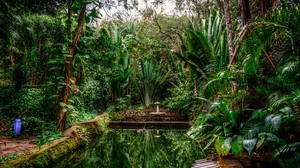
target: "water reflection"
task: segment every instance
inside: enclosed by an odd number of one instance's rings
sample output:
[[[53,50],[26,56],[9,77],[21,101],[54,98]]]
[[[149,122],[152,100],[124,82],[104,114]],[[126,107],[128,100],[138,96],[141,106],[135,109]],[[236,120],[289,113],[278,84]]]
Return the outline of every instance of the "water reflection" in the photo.
[[[197,159],[203,158],[204,154],[199,145],[191,141],[186,135],[186,131],[175,131],[153,130],[139,129],[141,130],[129,131],[122,131],[118,130],[110,131],[108,135],[91,142],[88,147],[82,148],[68,154],[60,159],[58,163],[51,165],[51,167],[62,167],[79,168],[83,167],[92,168],[167,168],[179,168],[191,167],[192,163]]]

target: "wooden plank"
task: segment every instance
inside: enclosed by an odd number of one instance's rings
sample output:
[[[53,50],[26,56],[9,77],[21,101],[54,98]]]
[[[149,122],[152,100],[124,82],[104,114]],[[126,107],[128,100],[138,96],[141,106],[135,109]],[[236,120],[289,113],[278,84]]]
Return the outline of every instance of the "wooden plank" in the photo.
[[[206,159],[202,159],[200,160],[196,160],[194,164],[193,163],[192,168],[220,168],[220,166],[218,162],[216,161]]]
[[[205,165],[218,164],[217,162],[213,161],[210,162],[198,163],[197,164],[197,165],[201,165],[205,166]]]
[[[195,165],[196,167],[200,166],[203,167],[210,166],[214,166],[218,167],[218,163],[214,162],[208,162],[206,163],[199,163]]]
[[[191,167],[194,168],[220,168],[218,164],[212,164],[208,165],[198,165]]]
[[[234,159],[222,158],[224,159],[219,159],[218,161],[214,161],[205,159],[197,160],[195,162],[192,166],[192,168],[243,168],[243,166],[238,160]]]
[[[199,160],[194,161],[197,163],[211,162],[211,160],[203,159]]]

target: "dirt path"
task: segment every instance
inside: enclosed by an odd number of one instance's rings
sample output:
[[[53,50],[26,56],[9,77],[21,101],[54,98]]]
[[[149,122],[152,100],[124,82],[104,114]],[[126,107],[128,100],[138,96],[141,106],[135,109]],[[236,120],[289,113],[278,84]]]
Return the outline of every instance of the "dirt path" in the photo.
[[[0,157],[4,157],[17,153],[23,153],[37,148],[36,141],[35,137],[23,138],[16,138],[0,137]]]

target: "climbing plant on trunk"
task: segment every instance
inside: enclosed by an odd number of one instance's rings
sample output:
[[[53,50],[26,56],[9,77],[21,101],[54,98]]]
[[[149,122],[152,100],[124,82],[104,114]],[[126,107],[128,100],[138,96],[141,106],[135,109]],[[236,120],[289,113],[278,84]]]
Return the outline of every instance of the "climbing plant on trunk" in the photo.
[[[83,4],[79,11],[77,28],[76,33],[71,43],[68,48],[68,55],[65,56],[65,66],[64,79],[64,83],[65,83],[61,91],[60,100],[60,107],[58,116],[57,121],[57,129],[60,131],[64,131],[66,127],[66,121],[67,117],[66,112],[66,107],[67,107],[70,94],[70,90],[71,78],[73,66],[72,64],[75,54],[76,47],[79,42],[81,37],[82,37],[84,30],[83,31],[85,20],[86,8],[87,4]]]

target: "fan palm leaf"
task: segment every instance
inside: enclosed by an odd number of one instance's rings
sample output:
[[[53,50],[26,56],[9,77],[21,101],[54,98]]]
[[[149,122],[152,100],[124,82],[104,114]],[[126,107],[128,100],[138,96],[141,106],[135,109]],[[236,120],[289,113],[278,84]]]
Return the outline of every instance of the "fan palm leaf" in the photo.
[[[147,108],[148,107],[149,107],[151,102],[154,97],[159,86],[160,85],[166,81],[169,76],[169,71],[166,72],[163,67],[163,60],[161,60],[158,64],[154,64],[151,60],[141,60],[140,66],[141,64],[141,70],[139,74],[138,72],[138,79],[140,83],[141,84],[137,87],[140,87],[140,93],[143,100]]]
[[[283,159],[287,158],[291,158],[296,156],[295,154],[300,152],[300,142],[295,142],[297,143],[288,144],[281,147],[277,149],[273,152],[272,157],[273,160],[283,158]],[[300,160],[298,160],[298,164],[300,161]]]

